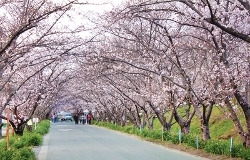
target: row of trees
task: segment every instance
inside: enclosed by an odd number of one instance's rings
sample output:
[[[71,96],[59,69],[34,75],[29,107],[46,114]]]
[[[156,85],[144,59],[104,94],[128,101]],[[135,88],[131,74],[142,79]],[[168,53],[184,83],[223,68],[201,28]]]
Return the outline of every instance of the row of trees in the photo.
[[[144,1],[130,1],[103,15],[98,19],[91,19],[95,24],[91,38],[82,32],[89,29],[82,25],[70,23],[75,16],[86,17],[79,12],[75,12],[79,5],[87,4],[74,1],[61,5],[42,0],[34,2],[29,1],[25,2],[6,1],[0,5],[2,10],[8,13],[5,19],[1,18],[2,23],[1,34],[1,97],[0,118],[6,119],[4,110],[10,103],[13,116],[11,123],[17,134],[22,132],[23,126],[33,115],[45,119],[52,111],[64,106],[84,107],[94,112],[95,118],[102,120],[106,120],[125,125],[127,118],[139,128],[142,124],[152,130],[154,118],[158,118],[163,128],[169,131],[173,122],[177,122],[184,134],[189,134],[192,117],[197,116],[200,120],[203,140],[210,139],[209,120],[214,106],[218,106],[226,111],[234,123],[245,147],[250,147],[250,118],[249,95],[249,82],[250,2],[242,0],[217,0],[188,1],[184,0],[166,1],[162,0]],[[239,114],[244,114],[245,122],[239,121]]]
[[[218,1],[214,0],[194,1],[177,0],[173,1],[138,1],[128,2],[124,8],[115,10],[103,16],[102,25],[102,35],[98,37],[97,48],[91,50],[82,73],[88,73],[88,85],[86,86],[91,93],[85,92],[84,99],[88,100],[91,107],[95,109],[101,119],[106,119],[124,125],[127,116],[138,127],[142,124],[147,124],[148,128],[153,128],[153,120],[157,117],[165,130],[170,130],[174,121],[180,125],[181,131],[185,134],[189,133],[192,117],[197,116],[200,120],[203,140],[210,139],[209,120],[214,106],[220,106],[232,119],[245,147],[250,147],[250,118],[249,95],[249,42],[250,24],[249,20],[250,2],[240,0],[232,1],[228,0]],[[244,121],[238,119],[243,113]]]
[[[77,49],[82,47],[92,39],[88,37],[85,38],[81,35],[89,28],[84,28],[82,23],[78,23],[74,25],[69,25],[75,22],[72,15],[78,14],[78,15],[86,13],[77,13],[75,9],[88,3],[80,3],[74,0],[66,2],[57,2],[45,0],[27,0],[23,1],[9,0],[0,2],[0,19],[1,23],[0,32],[0,76],[1,82],[0,86],[1,90],[0,102],[0,123],[2,127],[2,119],[9,119],[11,125],[16,133],[22,135],[25,126],[28,120],[33,117],[37,117],[41,119],[47,118],[56,105],[57,100],[64,96],[58,94],[64,90],[64,85],[73,79],[75,76],[72,66],[75,60],[75,56],[78,54]]]

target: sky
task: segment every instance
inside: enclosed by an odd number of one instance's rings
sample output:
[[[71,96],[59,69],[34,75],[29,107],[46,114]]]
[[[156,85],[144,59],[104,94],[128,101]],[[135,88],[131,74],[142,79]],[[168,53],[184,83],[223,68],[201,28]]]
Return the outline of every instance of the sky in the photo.
[[[86,8],[92,11],[97,12],[109,11],[113,9],[112,8],[117,6],[123,2],[125,0],[88,0],[87,2],[91,4],[92,3],[94,4],[92,5],[86,5]],[[84,3],[85,0],[83,0]]]
[[[94,24],[90,21],[95,21],[96,17],[97,19],[98,14],[103,14],[112,10],[112,8],[119,6],[124,0],[78,0],[79,3],[84,3],[88,2],[88,4],[82,5],[74,5],[74,10],[68,12],[70,19],[65,17],[65,18],[62,19],[62,23],[63,25],[67,25],[72,31],[73,29],[74,31],[75,27],[82,25],[88,30],[90,27],[91,29]],[[87,35],[92,37],[92,33],[90,32],[91,33],[84,32],[84,34],[82,35],[86,36]]]

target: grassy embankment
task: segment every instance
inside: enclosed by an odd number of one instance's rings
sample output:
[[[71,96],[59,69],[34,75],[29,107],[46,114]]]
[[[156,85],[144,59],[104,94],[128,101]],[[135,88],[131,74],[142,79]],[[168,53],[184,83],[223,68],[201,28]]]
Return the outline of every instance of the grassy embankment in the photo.
[[[214,107],[210,120],[210,130],[211,140],[205,141],[201,140],[200,120],[195,116],[192,121],[190,129],[190,133],[187,135],[181,135],[181,146],[185,146],[187,148],[196,148],[210,154],[218,155],[222,155],[226,157],[233,157],[245,159],[250,160],[250,149],[244,149],[241,141],[237,131],[232,121],[229,116],[225,111],[220,108]],[[160,142],[162,139],[166,142],[180,146],[179,133],[180,128],[177,123],[173,124],[170,132],[162,132],[162,128],[158,120],[159,119],[155,119],[154,124],[154,130],[149,130],[145,128],[141,130],[132,126],[132,124],[127,124],[124,128],[118,125],[105,122],[96,122],[97,125],[106,127],[112,129],[117,130],[131,134],[134,134],[146,139]],[[240,121],[244,122],[243,115],[240,115]],[[231,144],[231,137],[233,143]],[[230,146],[232,147],[230,151]]]

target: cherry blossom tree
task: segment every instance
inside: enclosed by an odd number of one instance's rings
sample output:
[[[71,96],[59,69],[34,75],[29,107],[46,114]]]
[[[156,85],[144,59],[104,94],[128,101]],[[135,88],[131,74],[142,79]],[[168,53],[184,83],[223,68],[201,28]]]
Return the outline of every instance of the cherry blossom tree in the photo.
[[[242,61],[241,55],[247,51],[248,39],[249,3],[244,1],[220,1],[212,3],[209,1],[196,2],[192,3],[187,1],[173,1],[169,2],[163,1],[140,2],[134,4],[130,4],[121,12],[113,13],[113,21],[108,22],[113,25],[110,33],[117,37],[116,47],[124,48],[124,43],[133,42],[135,47],[126,48],[126,52],[119,52],[119,55],[110,55],[115,61],[126,62],[122,59],[129,59],[132,68],[139,68],[161,76],[169,84],[167,90],[171,92],[166,96],[173,97],[176,104],[172,105],[173,109],[185,102],[193,106],[193,110],[200,117],[203,135],[204,139],[210,138],[208,125],[213,105],[225,102],[227,105],[221,104],[222,107],[229,106],[228,108],[234,116],[233,119],[238,129],[244,143],[249,147],[247,140],[249,131],[244,132],[238,122],[237,117],[233,111],[231,103],[231,97],[236,98],[241,106],[246,116],[246,124],[249,124],[248,115],[248,105],[245,101],[244,94],[247,93],[243,90],[247,85],[248,61]],[[166,57],[168,66],[173,66],[173,73],[166,70],[159,70],[156,66],[151,65],[152,70],[147,69],[146,65],[141,65],[146,56],[153,57],[156,61]],[[133,54],[138,56],[143,55],[140,62],[136,61]],[[158,26],[158,32],[153,31],[151,26]],[[150,62],[145,64],[153,64],[154,60]],[[244,64],[240,68],[239,63]],[[229,58],[233,65],[230,65]],[[157,40],[152,43],[152,39]],[[161,53],[162,55],[155,57]]]
[[[73,26],[68,26],[63,22],[73,18],[67,14],[74,5],[81,5],[86,3],[74,3],[77,1],[72,1],[62,4],[49,1],[40,0],[36,1],[7,1],[1,2],[0,8],[1,12],[0,18],[2,23],[1,30],[1,46],[0,50],[1,60],[1,90],[2,94],[1,99],[2,104],[0,108],[1,118],[7,119],[4,111],[10,102],[15,102],[14,106],[11,109],[14,119],[10,121],[10,122],[16,133],[21,135],[25,124],[33,115],[38,107],[46,102],[46,105],[51,106],[54,98],[60,87],[69,78],[63,78],[60,76],[64,71],[57,70],[49,77],[44,78],[44,72],[45,72],[56,63],[65,66],[65,61],[70,61],[70,55],[77,53],[76,48],[87,42],[83,40],[80,34],[85,31],[78,25]],[[44,81],[54,82],[58,80],[58,84],[50,86],[50,83]],[[50,101],[47,97],[53,98]],[[74,39],[71,39],[72,35],[74,35]],[[57,67],[61,69],[66,67]],[[70,77],[65,75],[64,77]],[[57,79],[62,78],[62,80]]]

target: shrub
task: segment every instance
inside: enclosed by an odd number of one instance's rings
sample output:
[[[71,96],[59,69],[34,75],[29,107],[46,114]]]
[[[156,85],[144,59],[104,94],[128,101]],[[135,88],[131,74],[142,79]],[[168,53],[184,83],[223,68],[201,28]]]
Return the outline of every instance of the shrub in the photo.
[[[44,135],[48,133],[49,131],[50,126],[50,122],[48,121],[42,121],[39,123],[38,124],[35,131],[33,131],[39,134]]]
[[[0,148],[0,159],[3,160],[13,160],[13,157],[15,150],[11,149],[10,150],[6,150],[6,145],[5,148]]]
[[[240,153],[238,157],[242,158],[246,160],[250,160],[250,155],[249,157],[250,153],[250,149],[246,149],[243,147],[241,148],[244,148],[240,150]]]
[[[142,137],[149,138],[149,132],[146,130],[142,130],[140,134]]]
[[[200,140],[199,143],[199,147],[200,149],[204,149],[206,145],[207,141],[203,140]]]
[[[235,144],[237,145],[233,145],[231,153],[232,158],[233,157],[238,157],[242,158],[246,160],[250,160],[250,156],[249,158],[250,153],[250,149],[245,149],[242,144]]]
[[[13,145],[13,147],[15,147],[17,149],[23,148],[25,146],[25,142],[21,140],[16,141]]]
[[[38,146],[42,144],[42,136],[38,134],[34,133],[35,134],[31,134],[28,139],[28,143],[27,141],[28,146]]]
[[[171,138],[171,136],[170,132],[166,131],[163,133],[163,136],[164,140],[169,141]]]
[[[179,144],[180,142],[179,143],[179,139],[178,135],[174,134],[172,134],[169,132],[164,132],[164,134],[163,135],[165,140],[168,141],[169,141],[174,144]]]
[[[48,133],[48,129],[44,127],[39,127],[34,131],[37,133],[41,135],[46,135],[44,134]]]
[[[182,136],[182,143],[184,143],[191,147],[196,148],[197,148],[196,136],[191,134],[186,134]]]
[[[0,141],[0,149],[3,148],[5,149],[6,147],[6,139],[4,139]]]
[[[9,140],[10,146],[10,150],[6,150],[6,139],[0,141],[0,160],[35,160],[35,154],[32,150],[31,147],[41,145],[42,143],[42,135],[48,133],[50,125],[50,122],[46,120],[47,121],[42,121],[37,125],[37,129],[32,132],[27,132],[27,130],[24,130],[24,132],[23,136],[10,136],[10,142]]]
[[[16,160],[34,160],[36,159],[35,154],[30,148],[26,147],[22,148],[18,149],[20,150],[15,150],[15,154],[12,156],[15,156],[11,159]]]
[[[125,127],[124,132],[128,133],[132,133],[133,131],[132,132],[133,128],[134,127]]]
[[[229,146],[228,142],[222,141],[217,140],[217,141],[212,140],[208,140],[205,147],[204,148],[205,151],[213,154],[226,155],[230,155]]]
[[[162,137],[162,131],[158,130],[151,130],[150,133],[150,138],[157,139],[161,139]]]
[[[170,141],[174,144],[179,144],[180,142],[178,136],[176,135],[177,136],[172,136],[172,139]]]

